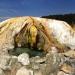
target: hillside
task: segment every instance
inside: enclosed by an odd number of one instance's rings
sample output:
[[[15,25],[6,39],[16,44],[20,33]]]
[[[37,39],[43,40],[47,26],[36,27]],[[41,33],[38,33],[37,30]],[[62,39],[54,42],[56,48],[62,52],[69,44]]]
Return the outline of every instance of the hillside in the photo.
[[[42,18],[46,18],[53,19],[61,20],[65,21],[70,24],[73,25],[75,24],[75,14],[66,14],[62,15],[54,15],[42,16]]]

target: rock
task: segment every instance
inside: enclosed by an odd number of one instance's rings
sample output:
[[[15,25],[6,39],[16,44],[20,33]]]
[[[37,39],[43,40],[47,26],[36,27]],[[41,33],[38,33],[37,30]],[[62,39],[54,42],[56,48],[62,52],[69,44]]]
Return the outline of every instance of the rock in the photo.
[[[16,62],[13,64],[12,63],[12,68],[9,74],[10,75],[16,75],[16,73],[22,66],[20,63]]]
[[[16,75],[34,75],[32,70],[28,69],[24,67],[20,68],[17,72]]]
[[[75,59],[67,57],[65,57],[65,63],[66,63],[70,65],[74,68],[75,68]]]
[[[5,75],[4,71],[1,69],[0,70],[0,75]]]
[[[63,53],[65,58],[65,63],[71,65],[71,68],[75,69],[75,51],[74,50],[70,50],[70,51]],[[67,67],[67,66],[66,65],[66,67]]]
[[[22,53],[24,54],[20,54],[18,57],[18,62],[19,62],[23,65],[29,65],[30,63],[29,59],[29,55],[26,53]]]
[[[39,70],[35,71],[34,70],[34,75],[43,75],[41,71]]]
[[[11,66],[9,65],[11,58],[11,56],[7,55],[0,55],[0,68],[4,70],[7,70],[11,68]]]
[[[59,75],[71,75],[66,73],[65,73],[62,71],[60,71],[56,74]]]
[[[1,57],[0,55],[0,68],[3,70],[11,70],[12,69],[12,65],[16,62],[17,62],[17,57],[15,56],[6,55],[2,55]]]
[[[36,62],[34,63],[41,63],[46,61],[46,57],[42,57],[37,56],[30,58],[30,62],[32,63]]]
[[[64,53],[64,55],[68,57],[73,58],[75,59],[75,51],[73,50],[71,50]]]
[[[51,52],[47,53],[45,57],[40,57],[38,56],[30,58],[31,66],[31,67],[34,71],[35,75],[49,75],[50,74],[51,75],[53,72],[53,75],[56,75],[59,69],[63,63],[64,61],[63,62],[64,59],[62,54],[57,53],[57,51],[49,51]]]
[[[63,64],[63,66],[61,68],[62,71],[66,73],[71,74],[73,71],[74,73],[74,68],[71,68],[73,67],[67,64]]]
[[[46,55],[46,60],[45,63],[41,64],[40,68],[41,68],[41,71],[42,71],[43,75],[48,75],[53,73],[54,75],[56,75],[61,65],[64,63],[61,64],[62,61],[61,60],[62,57],[60,57],[60,55],[58,53],[55,53],[55,52],[50,52]],[[63,60],[63,59],[62,59]],[[61,65],[60,64],[61,64]]]
[[[31,66],[31,68],[35,70],[39,70],[40,68],[40,64],[38,63],[32,63]]]
[[[39,70],[41,66],[40,65],[40,64],[45,63],[46,59],[45,57],[41,57],[38,56],[30,58],[30,61],[32,69],[37,70]]]
[[[11,56],[11,61],[10,59],[9,66],[10,66],[14,65],[17,61],[18,63],[18,57],[16,56]]]
[[[0,57],[0,68],[4,71],[5,75],[15,75],[15,73],[17,69],[19,66],[17,62],[17,57],[15,56],[7,55],[3,55],[1,56]],[[16,65],[16,63],[17,63],[17,64]],[[2,74],[1,73],[1,75],[2,75]]]
[[[6,69],[5,74],[8,75],[16,75],[16,72],[23,66],[21,64],[17,62],[13,62],[11,65],[11,70],[9,70],[7,71]]]

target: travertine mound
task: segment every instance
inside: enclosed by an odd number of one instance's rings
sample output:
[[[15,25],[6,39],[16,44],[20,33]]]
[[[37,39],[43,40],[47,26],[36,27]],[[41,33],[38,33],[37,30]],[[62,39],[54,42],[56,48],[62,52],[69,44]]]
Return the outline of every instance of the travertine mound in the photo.
[[[41,18],[37,17],[32,17],[28,16],[26,17],[19,17],[8,19],[0,23],[0,75],[75,75],[75,50],[74,52],[75,46],[75,32],[66,22],[62,21],[61,21],[50,19]],[[33,55],[31,58],[29,54],[31,53],[33,54],[32,48],[35,52],[37,50],[45,53],[43,55],[43,57],[41,53],[41,57],[38,52],[36,52],[36,56],[33,57]],[[30,51],[30,53],[24,52],[20,53],[19,49],[21,50],[23,50],[19,48],[29,48],[28,51]],[[13,51],[11,50],[15,50],[15,55],[11,55]],[[27,49],[23,49],[25,50]],[[70,51],[67,51],[68,50]]]
[[[62,49],[66,47],[65,46],[72,49],[75,49],[75,32],[66,22],[62,21],[55,20],[51,19],[47,19],[36,17],[15,17],[17,18],[12,18],[4,21],[0,23],[0,48],[1,54],[2,52],[2,51],[6,53],[8,49],[9,50],[15,48],[15,46],[19,47],[23,47],[24,45],[24,47],[37,48],[40,50],[49,51],[51,47],[55,46],[56,47],[61,50],[59,51],[61,52],[64,50]]]

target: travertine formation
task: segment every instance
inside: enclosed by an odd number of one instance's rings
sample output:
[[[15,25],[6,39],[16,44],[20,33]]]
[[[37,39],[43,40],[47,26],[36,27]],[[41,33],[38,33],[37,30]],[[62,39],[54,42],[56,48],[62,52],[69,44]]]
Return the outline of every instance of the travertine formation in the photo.
[[[53,46],[55,46],[59,48],[60,49],[61,49],[65,46],[71,48],[71,49],[75,49],[75,31],[65,22],[56,20],[48,19],[41,18],[35,17],[15,17],[17,18],[12,18],[4,21],[0,23],[0,43],[1,41],[0,46],[0,51],[2,51],[2,50],[6,52],[6,51],[14,48],[15,46],[20,47],[24,46],[25,47],[29,47],[38,48],[39,50],[43,49],[41,50],[49,51],[49,49]]]
[[[51,19],[48,19],[36,17],[25,16],[27,17],[19,17],[8,19],[0,23],[0,75],[75,75],[75,50],[74,52],[75,46],[75,32],[66,22],[62,21],[55,20]],[[22,55],[18,50],[17,48],[23,48],[21,47],[25,48],[29,48],[29,54],[28,53],[22,52]],[[43,50],[44,54],[42,57],[38,55],[37,56],[38,52],[35,50],[37,49],[39,51]],[[33,48],[36,52],[35,57],[30,57],[30,55],[29,55],[31,53],[33,54]],[[14,51],[16,53],[15,55],[11,55]],[[18,54],[17,56],[16,57],[17,52]],[[21,54],[19,56],[19,52]]]

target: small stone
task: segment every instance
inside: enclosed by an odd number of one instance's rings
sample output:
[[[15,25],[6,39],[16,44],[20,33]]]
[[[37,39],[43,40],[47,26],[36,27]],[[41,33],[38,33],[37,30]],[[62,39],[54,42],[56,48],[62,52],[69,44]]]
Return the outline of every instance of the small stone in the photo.
[[[0,71],[0,75],[5,75],[5,74],[1,68]]]
[[[63,72],[64,71],[59,71],[57,75],[70,75]]]
[[[11,56],[7,55],[3,55],[1,56],[0,57],[0,68],[4,70],[6,70],[10,69],[10,67],[9,63],[11,59]]]
[[[17,62],[18,60],[17,61],[17,56],[12,56],[10,61],[9,66],[11,66]]]
[[[70,51],[64,53],[64,55],[72,58],[75,58],[75,51],[74,50],[70,50]]]
[[[20,68],[17,72],[16,75],[33,75],[33,71],[29,69],[27,69],[24,67]]]
[[[18,57],[18,62],[19,62],[23,65],[29,65],[30,63],[29,59],[29,55],[26,53],[22,53],[24,54],[20,54]]]
[[[42,75],[42,72],[39,70],[35,71],[34,70],[34,75]]]
[[[70,65],[66,64],[63,64],[62,68],[60,69],[66,73],[70,73],[68,74],[72,73],[73,69]]]
[[[32,69],[36,69],[34,70],[40,69],[40,64],[38,63],[33,63],[32,65]]]
[[[30,62],[41,63],[46,61],[46,57],[42,57],[42,58],[38,56],[30,58]]]

